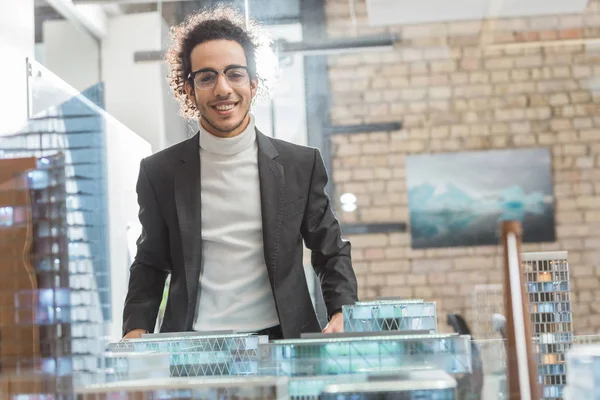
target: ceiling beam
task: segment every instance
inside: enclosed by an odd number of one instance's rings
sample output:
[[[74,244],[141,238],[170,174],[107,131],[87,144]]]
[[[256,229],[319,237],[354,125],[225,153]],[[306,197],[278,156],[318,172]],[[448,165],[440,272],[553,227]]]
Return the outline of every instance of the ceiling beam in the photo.
[[[72,0],[47,0],[47,3],[53,7],[57,12],[70,22],[78,29],[92,36],[95,40],[99,41],[107,36],[107,24],[106,15],[101,6],[92,4],[78,5],[74,4]]]
[[[370,36],[350,38],[332,39],[328,39],[317,41],[294,42],[276,41],[274,50],[276,55],[281,56],[300,54],[311,56],[341,54],[357,52],[389,50],[401,39],[396,36],[387,35],[383,36]],[[134,54],[134,61],[139,62],[162,61],[164,58],[164,52],[159,50],[151,50],[149,51],[136,51]]]

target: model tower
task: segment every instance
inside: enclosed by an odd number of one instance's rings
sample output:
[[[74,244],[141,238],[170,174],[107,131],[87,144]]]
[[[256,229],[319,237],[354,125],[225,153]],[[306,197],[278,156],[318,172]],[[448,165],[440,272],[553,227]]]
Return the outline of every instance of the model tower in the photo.
[[[565,362],[565,354],[571,347],[573,343],[573,334],[570,298],[570,288],[567,257],[568,252],[556,252],[524,253],[522,258],[523,270],[528,295],[533,338],[538,359],[540,381],[543,391],[543,399],[560,399],[563,395],[563,390],[566,383]]]

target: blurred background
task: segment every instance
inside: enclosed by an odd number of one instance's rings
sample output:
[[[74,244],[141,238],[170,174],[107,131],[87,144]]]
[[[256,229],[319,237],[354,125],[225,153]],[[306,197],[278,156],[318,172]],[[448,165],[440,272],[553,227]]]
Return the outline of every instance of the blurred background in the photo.
[[[346,236],[351,241],[361,300],[389,297],[418,298],[436,302],[439,316],[451,312],[463,315],[479,339],[493,336],[491,315],[502,308],[502,274],[498,224],[502,219],[518,219],[524,223],[524,252],[568,251],[570,303],[573,331],[579,335],[600,333],[600,56],[600,0],[420,0],[235,0],[228,3],[263,23],[272,37],[275,57],[263,60],[263,67],[275,70],[277,79],[271,97],[253,105],[258,127],[267,135],[320,148],[332,178],[327,189]],[[219,1],[75,0],[0,0],[0,158],[35,157],[51,156],[59,150],[67,155],[75,190],[70,195],[70,229],[80,228],[82,252],[104,314],[98,318],[111,322],[110,335],[118,338],[128,269],[138,232],[135,186],[140,159],[195,134],[197,123],[181,119],[166,80],[168,70],[161,53],[169,46],[168,28],[183,21],[187,14]],[[0,226],[15,224],[15,204],[0,206]],[[316,290],[314,301],[322,314],[323,307]],[[440,330],[452,330],[441,322]]]

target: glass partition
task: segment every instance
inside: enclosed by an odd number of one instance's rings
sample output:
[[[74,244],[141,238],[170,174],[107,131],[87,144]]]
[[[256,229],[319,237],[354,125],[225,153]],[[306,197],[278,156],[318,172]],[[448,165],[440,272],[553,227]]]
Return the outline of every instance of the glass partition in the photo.
[[[120,316],[125,294],[127,270],[133,256],[127,239],[137,230],[135,193],[136,167],[141,157],[149,154],[149,145],[103,110],[103,85],[97,85],[82,93],[76,91],[38,63],[30,61],[31,108],[34,112],[26,125],[17,133],[0,137],[1,187],[3,195],[1,227],[3,256],[1,275],[8,283],[0,288],[4,316],[0,322],[0,363],[3,383],[16,390],[15,394],[63,396],[71,393],[72,387],[86,381],[86,374],[96,373],[101,356],[110,337],[120,337]],[[33,342],[24,347],[23,336],[32,338]],[[20,273],[24,279],[15,279]]]

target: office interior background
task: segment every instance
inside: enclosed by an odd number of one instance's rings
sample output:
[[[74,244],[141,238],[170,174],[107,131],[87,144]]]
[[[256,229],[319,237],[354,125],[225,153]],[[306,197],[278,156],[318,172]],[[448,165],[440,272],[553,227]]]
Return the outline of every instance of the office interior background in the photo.
[[[269,136],[319,148],[331,177],[327,190],[345,235],[353,244],[352,256],[361,300],[394,297],[423,299],[436,302],[440,331],[451,331],[441,316],[459,312],[471,326],[475,336],[491,337],[489,315],[502,308],[502,249],[499,245],[498,222],[507,215],[521,219],[524,229],[524,252],[568,251],[572,328],[576,335],[600,334],[600,35],[600,0],[422,0],[236,0],[227,2],[264,24],[273,39],[273,54],[259,61],[259,66],[273,75],[272,95],[252,106],[259,128]],[[89,152],[70,155],[77,176],[77,161],[97,156],[92,182],[103,182],[90,198],[76,197],[96,211],[76,217],[88,236],[98,235],[84,252],[94,258],[91,266],[108,335],[118,340],[129,266],[139,232],[135,186],[140,159],[194,135],[198,123],[181,118],[166,80],[168,70],[161,53],[169,46],[168,28],[182,22],[187,14],[218,1],[77,0],[0,0],[0,159],[7,160],[17,156],[53,157],[59,148],[90,146]],[[26,135],[38,130],[89,133],[69,136],[71,141]],[[317,309],[324,313],[306,253],[305,262]],[[0,226],[14,216],[8,206],[1,208]],[[79,196],[90,182],[78,182]],[[101,229],[85,228],[93,220]]]

